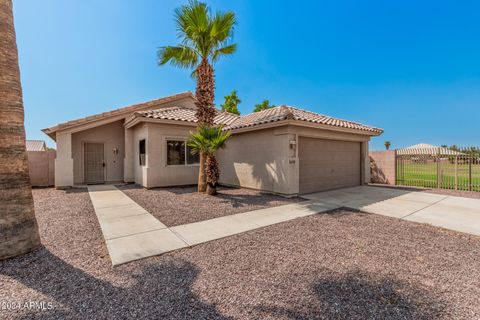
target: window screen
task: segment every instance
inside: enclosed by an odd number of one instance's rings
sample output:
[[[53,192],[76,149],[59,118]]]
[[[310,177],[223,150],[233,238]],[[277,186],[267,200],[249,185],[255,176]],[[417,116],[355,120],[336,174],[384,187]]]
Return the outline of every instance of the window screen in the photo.
[[[182,165],[199,164],[199,154],[192,155],[190,147],[188,147],[185,140],[167,140],[167,165]]]
[[[186,148],[187,164],[198,164],[199,162],[199,155],[198,153],[194,155],[191,153],[191,149],[187,144]]]
[[[185,163],[185,141],[179,140],[168,140],[167,143],[167,165],[184,165]]]

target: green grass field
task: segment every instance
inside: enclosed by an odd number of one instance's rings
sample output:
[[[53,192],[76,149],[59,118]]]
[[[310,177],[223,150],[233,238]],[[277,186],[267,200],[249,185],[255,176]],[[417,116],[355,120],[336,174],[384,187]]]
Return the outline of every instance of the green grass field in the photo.
[[[455,164],[445,161],[439,163],[431,162],[426,163],[407,161],[397,161],[397,185],[426,187],[431,188],[436,188],[455,189]],[[457,171],[458,177],[457,182],[458,190],[465,190],[480,191],[480,164],[472,164],[471,184],[470,182],[469,171],[469,164],[457,164]],[[441,183],[438,187],[438,181]],[[437,180],[437,176],[441,177]]]

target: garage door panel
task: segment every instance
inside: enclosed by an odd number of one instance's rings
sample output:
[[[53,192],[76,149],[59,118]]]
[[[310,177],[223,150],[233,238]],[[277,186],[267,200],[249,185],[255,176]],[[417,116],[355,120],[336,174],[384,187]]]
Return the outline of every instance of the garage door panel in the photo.
[[[300,193],[306,193],[359,185],[361,178],[361,144],[358,142],[340,141],[319,139],[313,138],[299,137],[300,182]]]

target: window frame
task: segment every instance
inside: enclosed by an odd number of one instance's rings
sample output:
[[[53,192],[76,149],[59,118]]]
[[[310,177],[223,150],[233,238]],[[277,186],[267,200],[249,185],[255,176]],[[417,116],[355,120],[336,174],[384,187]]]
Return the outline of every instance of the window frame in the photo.
[[[200,160],[196,163],[187,164],[187,154],[188,150],[187,141],[188,139],[184,137],[170,137],[170,136],[164,138],[164,144],[163,142],[165,154],[164,159],[164,163],[166,167],[182,167],[195,166],[199,166],[200,164]],[[185,163],[183,164],[168,164],[168,142],[170,141],[179,141],[184,142],[185,150],[185,160],[184,158]]]
[[[138,148],[139,156],[138,161],[139,159],[139,165],[143,167],[146,166],[147,162],[147,145],[146,138],[144,138],[138,140]],[[144,148],[144,154],[143,152],[144,158],[144,162],[142,165],[142,161],[141,144],[143,140]]]

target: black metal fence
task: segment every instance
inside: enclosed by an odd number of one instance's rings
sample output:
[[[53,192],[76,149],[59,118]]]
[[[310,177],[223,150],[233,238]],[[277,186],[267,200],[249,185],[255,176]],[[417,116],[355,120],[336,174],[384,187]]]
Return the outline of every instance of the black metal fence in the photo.
[[[442,148],[408,149],[410,148],[397,150],[396,159],[396,184],[406,186],[415,186],[431,188],[440,188],[457,190],[480,191],[480,148],[462,148],[442,147]]]

